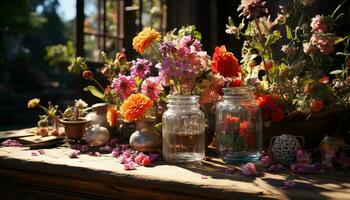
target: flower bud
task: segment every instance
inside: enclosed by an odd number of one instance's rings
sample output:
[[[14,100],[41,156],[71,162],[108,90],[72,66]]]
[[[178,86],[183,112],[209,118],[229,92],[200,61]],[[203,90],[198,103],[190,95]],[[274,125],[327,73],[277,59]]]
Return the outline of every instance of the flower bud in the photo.
[[[83,71],[82,75],[84,79],[88,80],[92,80],[93,79],[93,75],[91,71],[90,70],[87,70]]]

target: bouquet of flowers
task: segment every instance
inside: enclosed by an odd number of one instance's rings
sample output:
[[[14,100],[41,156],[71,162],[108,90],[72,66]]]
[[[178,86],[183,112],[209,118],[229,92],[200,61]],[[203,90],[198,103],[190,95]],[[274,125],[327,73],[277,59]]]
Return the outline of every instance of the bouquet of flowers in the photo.
[[[286,5],[281,6],[277,17],[272,20],[267,7],[267,1],[261,0],[242,0],[238,10],[243,18],[238,27],[230,17],[226,32],[233,35],[238,39],[244,38],[242,53],[241,68],[237,63],[232,55],[222,46],[215,49],[212,65],[212,72],[222,77],[231,79],[230,86],[249,85],[255,86],[257,93],[257,101],[264,111],[264,120],[281,121],[285,115],[289,116],[298,113],[313,113],[347,107],[350,103],[350,78],[349,74],[350,66],[349,50],[350,34],[344,37],[336,35],[335,28],[343,15],[338,11],[345,2],[344,0],[331,15],[317,15],[312,18],[308,17],[307,10],[314,2],[309,0],[290,0]],[[206,94],[211,94],[211,99],[206,96],[205,103],[218,98],[218,87],[224,83],[217,78],[216,84],[212,83],[207,86]]]

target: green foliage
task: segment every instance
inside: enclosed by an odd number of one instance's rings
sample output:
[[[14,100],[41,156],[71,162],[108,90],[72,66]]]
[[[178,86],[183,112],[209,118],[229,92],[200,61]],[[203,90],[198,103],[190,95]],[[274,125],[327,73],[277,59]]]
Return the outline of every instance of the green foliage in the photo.
[[[93,95],[96,97],[101,99],[104,100],[104,94],[94,86],[90,86],[92,85],[86,87],[85,86],[84,91],[88,91]]]
[[[185,36],[190,35],[194,37],[195,38],[200,41],[202,37],[200,31],[199,33],[196,29],[196,26],[194,25],[190,25],[192,26],[183,26],[180,30],[179,28],[178,34],[179,38],[181,38]]]
[[[46,47],[46,53],[45,60],[48,61],[49,65],[54,66],[61,66],[59,65],[68,63],[75,54],[75,49],[74,45],[72,41],[68,41],[66,45],[61,44],[55,45],[50,46]]]

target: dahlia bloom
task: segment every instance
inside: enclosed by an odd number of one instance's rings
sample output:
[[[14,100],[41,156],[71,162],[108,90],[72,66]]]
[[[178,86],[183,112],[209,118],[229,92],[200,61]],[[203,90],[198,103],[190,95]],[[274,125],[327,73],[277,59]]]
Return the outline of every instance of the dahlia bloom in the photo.
[[[150,98],[144,95],[145,94],[141,94],[137,93],[139,94],[133,94],[128,97],[123,103],[120,107],[120,111],[121,115],[125,120],[130,121],[138,120],[142,118],[145,114],[153,105],[153,103]]]
[[[141,79],[144,79],[146,75],[150,73],[151,71],[151,69],[152,63],[146,59],[142,59],[138,58],[137,59],[132,61],[132,64],[130,73],[132,77],[137,77]]]
[[[241,71],[241,67],[238,62],[238,61],[234,56],[232,53],[227,51],[225,46],[223,45],[220,47],[216,47],[214,51],[213,58],[211,65],[212,72],[216,74],[218,73],[226,78],[230,78],[239,76],[239,74]]]
[[[129,97],[134,90],[136,90],[136,85],[134,80],[131,76],[119,75],[118,78],[114,78],[112,82],[112,86],[115,90],[118,96],[123,100]]]
[[[151,28],[148,27],[141,31],[137,36],[133,38],[133,40],[132,44],[135,51],[141,54],[143,54],[145,50],[146,49],[150,47],[152,42],[155,41],[159,41],[161,38],[160,33]]]
[[[142,82],[141,87],[141,92],[147,96],[153,101],[157,101],[159,99],[159,95],[160,93],[163,89],[161,82],[161,79],[158,77],[148,77]]]

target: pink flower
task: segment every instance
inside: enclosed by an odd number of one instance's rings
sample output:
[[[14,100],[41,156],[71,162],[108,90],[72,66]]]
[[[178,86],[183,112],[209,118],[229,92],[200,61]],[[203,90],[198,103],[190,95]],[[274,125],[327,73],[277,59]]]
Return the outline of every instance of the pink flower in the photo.
[[[304,53],[308,55],[313,54],[317,52],[317,47],[309,43],[303,43],[303,49]]]
[[[127,162],[123,164],[125,170],[131,170],[135,169],[135,163],[131,161],[129,162]]]
[[[136,164],[144,166],[149,166],[151,163],[151,159],[150,157],[146,155],[141,152],[141,153],[138,154],[135,158],[135,160]]]
[[[263,7],[266,5],[266,2],[262,0],[242,0],[237,10],[241,12],[239,16],[243,15],[249,19],[253,19],[257,18],[260,14],[261,13],[266,13],[267,11],[267,9]]]
[[[2,141],[2,146],[7,147],[18,147],[23,145],[16,140],[9,139],[7,140],[3,142]]]
[[[112,86],[115,90],[118,96],[123,100],[129,97],[134,90],[136,90],[136,85],[134,80],[131,76],[127,76],[123,75],[120,74],[118,78],[114,78],[112,84]]]
[[[149,77],[143,81],[141,85],[141,92],[147,96],[153,101],[155,101],[159,100],[159,95],[163,88],[161,84],[161,79],[158,77]]]
[[[242,166],[243,174],[247,176],[257,175],[255,174],[257,174],[257,170],[255,164],[251,163],[246,163],[246,164]]]
[[[116,148],[112,151],[112,156],[118,158],[120,154],[119,148],[118,147]]]
[[[138,58],[137,59],[132,61],[132,64],[130,73],[132,77],[137,77],[141,79],[144,79],[146,75],[150,73],[151,71],[151,67],[152,63],[146,59],[142,59]]]
[[[324,55],[328,55],[332,53],[335,50],[333,44],[334,46],[335,37],[330,35],[323,35],[315,33],[314,33],[311,38],[311,40],[310,38],[311,44],[315,45]]]
[[[312,164],[302,163],[295,163],[297,164],[292,164],[290,165],[291,169],[291,171],[295,173],[308,174],[313,173],[317,173],[321,172],[316,165]]]
[[[283,181],[284,187],[283,185],[282,189],[286,189],[295,187],[296,183],[292,180],[285,180],[287,181]]]
[[[326,33],[327,31],[327,23],[326,25],[325,20],[323,16],[317,15],[311,19],[311,23],[310,25],[312,29],[312,32],[317,33]]]

